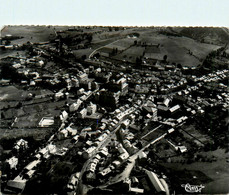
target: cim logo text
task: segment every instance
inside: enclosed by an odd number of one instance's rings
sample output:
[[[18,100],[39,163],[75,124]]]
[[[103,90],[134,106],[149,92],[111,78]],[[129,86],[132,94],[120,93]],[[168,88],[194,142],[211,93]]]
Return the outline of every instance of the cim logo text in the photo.
[[[202,189],[206,187],[201,184],[202,185],[190,185],[188,182],[187,184],[183,184],[180,186],[184,187],[186,192],[193,193],[201,192]]]

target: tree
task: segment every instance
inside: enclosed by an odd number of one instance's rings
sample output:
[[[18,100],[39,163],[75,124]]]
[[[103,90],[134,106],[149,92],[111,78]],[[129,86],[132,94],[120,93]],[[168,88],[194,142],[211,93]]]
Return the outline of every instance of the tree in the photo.
[[[6,39],[5,45],[10,45],[11,43],[11,41],[7,40]]]
[[[167,59],[167,55],[164,55],[163,59],[164,61],[165,63]]]
[[[114,55],[115,53],[115,47],[114,49],[113,47],[112,52],[111,54]]]
[[[119,31],[119,27],[115,27],[115,31]]]
[[[94,57],[99,58],[100,57],[100,53],[96,53],[94,56]]]
[[[86,55],[82,55],[81,58],[83,61],[86,59]]]
[[[87,37],[89,43],[91,43],[91,42],[93,38],[91,34],[90,33]]]
[[[136,59],[136,63],[137,65],[141,65],[142,62],[141,57],[137,57]]]

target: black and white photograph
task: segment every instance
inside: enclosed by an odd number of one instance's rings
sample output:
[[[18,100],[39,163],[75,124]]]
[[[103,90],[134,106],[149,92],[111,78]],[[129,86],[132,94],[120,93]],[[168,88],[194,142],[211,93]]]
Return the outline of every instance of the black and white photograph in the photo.
[[[151,195],[202,194],[229,194],[229,97],[228,88],[229,80],[229,2],[225,0],[164,0],[160,1],[138,0],[87,0],[83,1],[75,0],[38,0],[32,1],[0,0],[0,195],[123,195],[136,195],[147,194]]]

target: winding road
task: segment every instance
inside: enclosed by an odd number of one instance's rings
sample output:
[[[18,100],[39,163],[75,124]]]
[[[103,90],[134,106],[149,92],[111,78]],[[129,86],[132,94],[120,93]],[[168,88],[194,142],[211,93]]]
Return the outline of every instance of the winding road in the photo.
[[[119,41],[120,39],[117,40],[112,42],[106,45],[100,47],[96,49],[90,54],[88,58],[90,59],[95,53],[96,52],[100,49],[102,49],[102,48],[112,44]]]

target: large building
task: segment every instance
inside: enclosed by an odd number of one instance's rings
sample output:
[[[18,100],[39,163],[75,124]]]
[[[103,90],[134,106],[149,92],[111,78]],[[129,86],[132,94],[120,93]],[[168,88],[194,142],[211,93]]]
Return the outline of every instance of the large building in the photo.
[[[72,112],[77,111],[80,106],[82,102],[79,98],[77,101],[69,106],[69,111]]]
[[[162,194],[166,194],[166,191],[164,187],[158,177],[154,172],[146,170],[146,173],[151,184],[155,189],[156,192]]]
[[[109,90],[113,91],[111,92],[116,92],[120,91],[121,92],[120,94],[121,96],[125,96],[128,92],[128,84],[126,78],[122,78],[118,80],[117,81],[113,80],[110,82],[109,83]]]
[[[122,78],[120,79],[116,82],[119,87],[120,87],[121,95],[122,96],[127,94],[128,92],[128,84],[126,78]]]
[[[95,114],[95,113],[97,109],[97,107],[95,103],[94,105],[91,101],[89,106],[87,106],[87,114],[90,115]]]
[[[116,92],[112,92],[105,90],[103,91],[101,91],[99,97],[99,101],[101,105],[113,108],[114,109],[116,108],[118,103],[119,103],[120,91],[115,93]]]
[[[77,79],[78,79],[80,83],[88,79],[88,75],[85,73],[82,72],[77,75]]]
[[[39,126],[42,127],[48,127],[54,124],[54,117],[43,117],[39,123]]]
[[[78,113],[78,117],[81,118],[85,118],[85,117],[87,114],[87,110],[88,109],[84,108]]]

